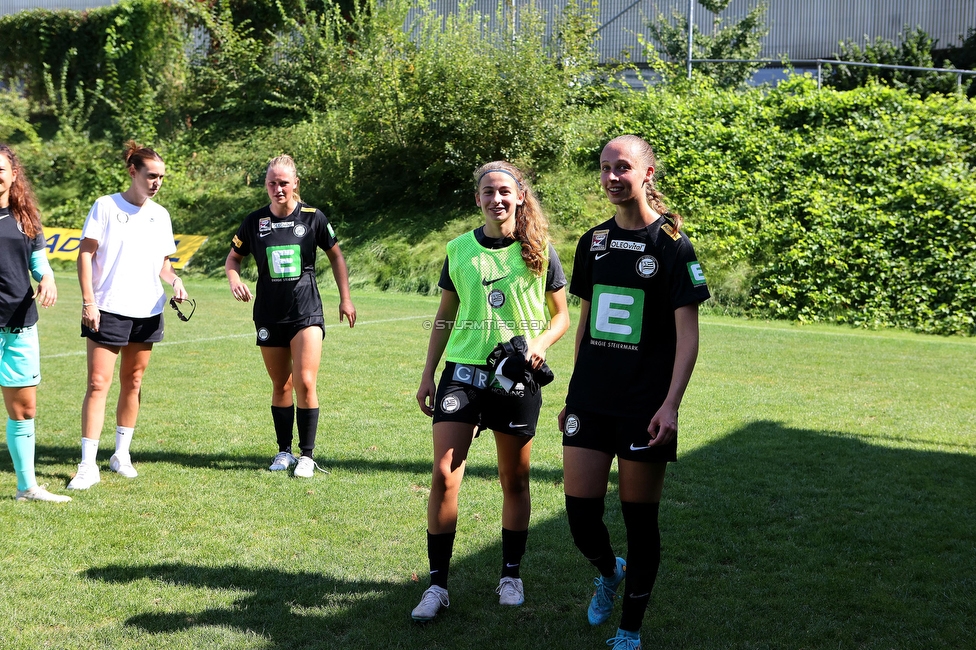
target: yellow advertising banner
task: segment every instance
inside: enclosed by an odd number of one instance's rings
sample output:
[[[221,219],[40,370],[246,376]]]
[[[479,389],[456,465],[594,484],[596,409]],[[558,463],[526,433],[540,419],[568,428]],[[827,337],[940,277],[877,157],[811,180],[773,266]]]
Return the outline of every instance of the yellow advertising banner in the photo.
[[[81,230],[49,227],[44,227],[48,257],[76,261],[81,238]],[[195,235],[182,235],[178,234],[174,236],[177,250],[170,258],[172,266],[176,269],[182,269],[187,265],[191,257],[207,240],[207,236]]]

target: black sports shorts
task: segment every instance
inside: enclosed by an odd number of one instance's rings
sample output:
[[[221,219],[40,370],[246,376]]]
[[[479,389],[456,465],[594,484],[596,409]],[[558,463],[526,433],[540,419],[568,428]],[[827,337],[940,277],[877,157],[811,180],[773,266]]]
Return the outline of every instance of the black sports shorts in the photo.
[[[487,429],[519,436],[534,436],[542,403],[541,390],[536,390],[534,394],[517,383],[508,394],[501,387],[493,386],[493,374],[487,367],[447,362],[438,385],[434,403],[433,423],[444,422],[462,422],[478,426],[478,432]]]
[[[640,462],[676,462],[677,434],[671,442],[662,446],[649,446],[650,436],[647,431],[651,416],[615,416],[586,411],[567,406],[562,445],[596,450],[628,460]]]
[[[99,329],[97,332],[81,324],[81,336],[103,345],[117,347],[125,346],[129,343],[154,343],[162,341],[164,330],[164,321],[162,313],[144,318],[136,318],[100,311]]]
[[[256,334],[256,345],[264,347],[281,347],[288,348],[292,339],[303,329],[316,326],[322,330],[322,337],[325,338],[324,317],[320,314],[297,321],[285,323],[259,324],[255,322]]]

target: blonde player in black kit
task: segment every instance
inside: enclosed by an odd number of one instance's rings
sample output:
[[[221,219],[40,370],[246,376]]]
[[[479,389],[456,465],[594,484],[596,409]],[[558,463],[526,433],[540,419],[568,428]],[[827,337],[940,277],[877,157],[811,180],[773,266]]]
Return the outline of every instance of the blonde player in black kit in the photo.
[[[498,589],[499,605],[518,606],[525,600],[520,565],[525,550],[531,507],[529,488],[530,453],[542,400],[538,385],[517,383],[506,389],[487,366],[486,359],[496,347],[522,335],[528,343],[523,361],[536,370],[543,365],[547,349],[565,333],[569,325],[564,272],[548,237],[548,222],[534,193],[519,169],[503,160],[485,164],[475,172],[476,203],[482,210],[484,225],[449,242],[439,285],[443,291],[429,340],[426,362],[417,396],[420,409],[433,420],[434,463],[427,513],[427,545],[431,584],[410,614],[415,621],[432,621],[443,607],[449,606],[447,583],[458,518],[458,496],[471,443],[479,431],[489,428],[494,433],[502,498],[502,568]],[[435,382],[435,371],[442,356],[447,358],[439,384]]]
[[[350,297],[347,268],[332,227],[323,212],[301,202],[298,194],[299,178],[291,156],[283,155],[270,160],[266,175],[266,187],[271,203],[247,216],[235,236],[225,263],[225,270],[234,299],[248,303],[254,296],[240,278],[241,262],[245,256],[253,254],[258,271],[257,292],[253,312],[258,344],[273,386],[271,411],[279,450],[269,467],[270,471],[284,471],[294,465],[295,477],[311,478],[316,467],[313,457],[319,413],[316,385],[325,330],[322,304],[315,277],[316,248],[326,251],[340,295],[339,322],[347,318],[350,328],[355,325],[356,311]],[[292,432],[296,417],[295,400],[297,404],[297,424],[301,456],[297,460],[292,453]]]
[[[669,212],[654,184],[655,158],[650,146],[636,135],[619,136],[606,145],[601,156],[601,185],[616,215],[584,234],[578,243],[570,292],[581,298],[581,313],[576,339],[576,359],[565,408],[559,415],[559,428],[563,433],[566,506],[572,536],[581,553],[601,572],[587,614],[591,625],[603,624],[612,613],[617,588],[626,576],[622,617],[616,635],[607,642],[614,650],[641,650],[639,633],[660,562],[658,513],[667,463],[676,461],[678,408],[691,376],[698,354],[698,304],[709,297],[703,273],[687,236],[680,232],[681,218]],[[618,460],[619,495],[627,533],[627,560],[615,556],[603,518],[610,468],[615,455]]]

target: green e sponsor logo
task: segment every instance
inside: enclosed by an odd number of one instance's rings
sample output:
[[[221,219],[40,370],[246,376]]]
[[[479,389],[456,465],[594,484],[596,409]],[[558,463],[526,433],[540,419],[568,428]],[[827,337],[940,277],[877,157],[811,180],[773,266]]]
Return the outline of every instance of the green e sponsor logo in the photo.
[[[641,338],[644,295],[642,290],[596,284],[594,287],[591,305],[590,330],[591,338],[638,344]]]
[[[698,261],[694,261],[687,264],[689,275],[693,285],[697,287],[706,284],[705,276],[700,264]]]
[[[270,275],[273,279],[286,278],[298,278],[301,274],[301,267],[300,263],[301,257],[299,245],[289,245],[283,246],[268,247],[267,252]]]

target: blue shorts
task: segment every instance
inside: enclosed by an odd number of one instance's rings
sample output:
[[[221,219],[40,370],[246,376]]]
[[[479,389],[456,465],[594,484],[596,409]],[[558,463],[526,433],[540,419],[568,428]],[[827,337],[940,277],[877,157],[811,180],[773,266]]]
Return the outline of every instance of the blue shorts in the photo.
[[[562,445],[596,450],[627,460],[642,462],[675,462],[677,458],[677,433],[671,442],[662,446],[647,446],[651,436],[646,432],[652,416],[617,416],[601,414],[567,406]]]
[[[13,328],[8,327],[0,328],[0,386],[14,388],[36,386],[40,381],[39,347],[38,336],[36,326]]]

